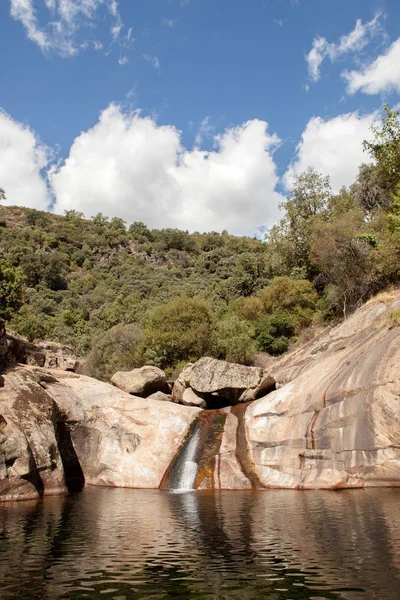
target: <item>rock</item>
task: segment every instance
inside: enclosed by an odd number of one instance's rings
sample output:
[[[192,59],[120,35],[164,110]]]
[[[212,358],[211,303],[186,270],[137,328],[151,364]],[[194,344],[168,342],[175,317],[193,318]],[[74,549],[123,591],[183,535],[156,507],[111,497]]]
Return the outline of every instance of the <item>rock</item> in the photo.
[[[264,373],[263,369],[256,367],[250,367],[218,360],[213,358],[205,357],[196,362],[190,369],[188,376],[190,387],[195,391],[201,394],[216,394],[225,398],[232,403],[254,400],[260,393],[266,391],[274,385],[275,381],[271,375]]]
[[[34,367],[31,371],[37,383],[57,383],[57,378],[49,371],[38,367]]]
[[[174,381],[172,392],[172,397],[174,402],[181,403],[184,391],[189,387],[190,383],[190,378],[192,363],[188,363],[184,368],[175,382]]]
[[[183,395],[186,389],[187,389],[185,385],[178,379],[174,382],[172,392],[172,398],[173,402],[177,403],[181,403],[182,401]]]
[[[4,372],[5,387],[0,392],[0,500],[29,499],[36,498],[46,495],[63,494],[67,492],[64,468],[60,452],[57,432],[58,410],[54,401],[37,382],[37,376],[30,368],[18,367]]]
[[[5,375],[5,387],[0,393],[0,500],[31,499],[50,494],[63,494],[78,482],[96,485],[148,488],[157,488],[192,422],[200,412],[198,408],[179,406],[171,402],[159,402],[132,396],[110,385],[84,376],[80,376],[55,370],[47,376],[36,368],[18,366],[8,369]],[[48,381],[45,391],[38,382],[44,375]]]
[[[6,358],[6,356],[8,349],[6,337],[6,333],[4,321],[0,319],[0,368],[1,368]]]
[[[268,391],[277,382],[275,390],[247,405],[243,402],[216,410],[201,410],[202,406],[183,406],[169,401],[135,397],[108,384],[70,372],[18,365],[4,369],[4,387],[0,389],[0,500],[36,498],[46,494],[63,494],[76,483],[127,487],[158,488],[165,479],[194,431],[198,433],[195,456],[200,465],[195,484],[202,489],[242,489],[274,487],[304,489],[400,486],[400,327],[387,327],[387,313],[400,309],[400,290],[389,304],[368,303],[344,323],[326,330],[316,338],[274,363],[274,376],[244,367],[242,383],[238,366],[217,361],[216,375],[206,369],[216,365],[214,359],[205,359],[187,368],[178,380],[184,401],[204,401],[202,394],[228,393],[237,400]],[[205,381],[201,381],[200,372],[205,372]],[[195,391],[194,384],[206,391]]]
[[[172,396],[168,394],[161,392],[156,392],[147,397],[147,400],[152,400],[168,402],[172,402]]]
[[[181,400],[181,404],[188,406],[195,406],[203,409],[207,407],[206,401],[195,393],[191,388],[188,388],[183,392]]]
[[[75,371],[81,362],[75,357],[71,348],[50,342],[46,341],[42,341],[35,343],[28,342],[25,338],[15,333],[7,333],[7,344],[8,348],[7,355],[8,362],[13,363],[18,363],[47,368],[59,368],[64,370]]]
[[[61,379],[59,384],[49,385],[47,391],[55,400],[64,419],[86,483],[92,485],[143,488],[158,488],[172,460],[189,429],[191,424],[200,412],[198,408],[181,406],[171,402],[159,402],[133,396],[110,385],[85,376]]]
[[[169,389],[165,373],[159,368],[152,366],[145,366],[128,372],[118,371],[111,377],[111,383],[123,391],[137,396],[146,397],[158,391],[166,393],[170,390]]]
[[[248,448],[251,462],[262,485],[266,487],[311,488],[344,488],[378,486],[400,486],[400,327],[390,330],[385,323],[385,314],[400,307],[400,293],[391,305],[368,303],[346,321],[334,328],[330,328],[316,339],[283,359],[277,366],[276,376],[279,381],[279,389],[249,405],[245,415]]]

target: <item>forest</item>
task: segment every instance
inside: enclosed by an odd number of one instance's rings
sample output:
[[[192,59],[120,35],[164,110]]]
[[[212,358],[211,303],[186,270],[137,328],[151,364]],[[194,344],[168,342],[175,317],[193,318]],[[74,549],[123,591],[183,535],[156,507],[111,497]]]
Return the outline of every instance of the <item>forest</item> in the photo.
[[[142,221],[128,225],[118,217],[109,219],[100,213],[89,219],[76,210],[66,212],[64,216],[21,207],[0,206],[0,317],[6,321],[7,328],[31,340],[48,339],[70,346],[78,356],[85,357],[87,374],[106,380],[117,370],[148,364],[159,366],[172,376],[186,363],[207,355],[251,365],[259,352],[274,356],[284,353],[313,325],[323,325],[345,318],[372,295],[399,283],[400,277],[400,114],[385,104],[383,121],[372,129],[370,141],[365,141],[366,164],[361,164],[354,184],[333,194],[328,178],[310,169],[299,176],[282,207],[282,219],[266,233],[265,239],[232,236],[227,232],[191,233],[174,229],[151,230]],[[0,188],[0,203],[8,191]]]

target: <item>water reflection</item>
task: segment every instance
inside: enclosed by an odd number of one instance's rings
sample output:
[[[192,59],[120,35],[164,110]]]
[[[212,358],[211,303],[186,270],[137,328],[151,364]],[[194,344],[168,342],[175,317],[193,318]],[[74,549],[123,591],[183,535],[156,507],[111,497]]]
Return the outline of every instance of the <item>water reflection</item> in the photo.
[[[378,490],[333,492],[299,492],[282,490],[259,492],[201,492],[177,493],[154,491],[88,488],[81,494],[67,498],[48,498],[39,502],[0,504],[0,598],[21,600],[111,598],[115,600],[180,598],[191,599],[233,599],[250,600],[264,598],[277,600],[360,599],[392,600],[399,598],[400,574],[400,490]]]

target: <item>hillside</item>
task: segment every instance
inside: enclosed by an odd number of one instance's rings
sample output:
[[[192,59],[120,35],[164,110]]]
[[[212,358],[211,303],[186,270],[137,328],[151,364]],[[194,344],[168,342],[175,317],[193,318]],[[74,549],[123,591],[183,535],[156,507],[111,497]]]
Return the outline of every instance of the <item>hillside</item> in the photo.
[[[90,219],[75,211],[68,211],[62,216],[19,207],[0,207],[0,319],[7,320],[7,327],[31,340],[48,339],[69,346],[79,356],[87,356],[86,367],[88,375],[107,380],[117,370],[148,364],[160,367],[171,375],[188,362],[206,355],[238,363],[253,364],[259,352],[275,356],[284,353],[312,323],[322,325],[346,318],[374,294],[399,283],[400,278],[400,115],[386,106],[381,129],[373,130],[377,142],[365,145],[375,161],[375,165],[361,165],[356,183],[333,194],[328,178],[310,169],[299,176],[282,207],[282,219],[266,233],[265,240],[230,235],[226,232],[192,233],[175,229],[150,229],[140,221],[128,226],[121,218],[108,219],[100,213]]]
[[[90,351],[95,335],[116,325],[132,323],[143,326],[151,310],[179,296],[194,297],[206,300],[214,313],[218,313],[225,308],[231,300],[243,294],[249,296],[265,286],[270,273],[266,246],[259,239],[239,238],[224,233],[194,234],[171,229],[149,230],[144,224],[136,223],[127,229],[121,219],[115,218],[109,221],[100,214],[89,221],[73,211],[64,217],[19,207],[1,207],[0,257],[21,268],[25,276],[26,291],[23,306],[8,326],[31,340],[38,338],[52,339],[70,345],[81,356]]]

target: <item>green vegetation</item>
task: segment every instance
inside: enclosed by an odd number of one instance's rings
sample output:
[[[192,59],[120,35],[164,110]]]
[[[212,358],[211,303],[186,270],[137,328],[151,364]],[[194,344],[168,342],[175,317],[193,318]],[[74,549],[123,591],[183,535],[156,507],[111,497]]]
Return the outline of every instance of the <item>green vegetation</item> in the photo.
[[[8,327],[31,339],[47,338],[72,346],[78,355],[86,356],[88,373],[106,379],[117,369],[127,369],[148,362],[172,372],[180,365],[206,354],[250,365],[257,350],[281,355],[311,322],[323,323],[346,316],[370,296],[400,281],[400,115],[386,106],[382,125],[373,129],[373,140],[364,143],[375,162],[371,165],[361,165],[355,184],[333,195],[328,179],[309,169],[294,182],[291,196],[282,204],[283,219],[268,231],[265,241],[216,233],[190,233],[174,229],[150,230],[144,223],[136,222],[129,227],[119,218],[109,219],[99,214],[88,220],[78,211],[67,211],[64,217],[31,209],[0,207],[0,316],[8,320]],[[0,201],[5,192],[0,188]]]
[[[8,320],[14,312],[18,311],[23,302],[24,286],[24,276],[21,269],[12,266],[12,264],[8,261],[0,260],[0,318]]]

